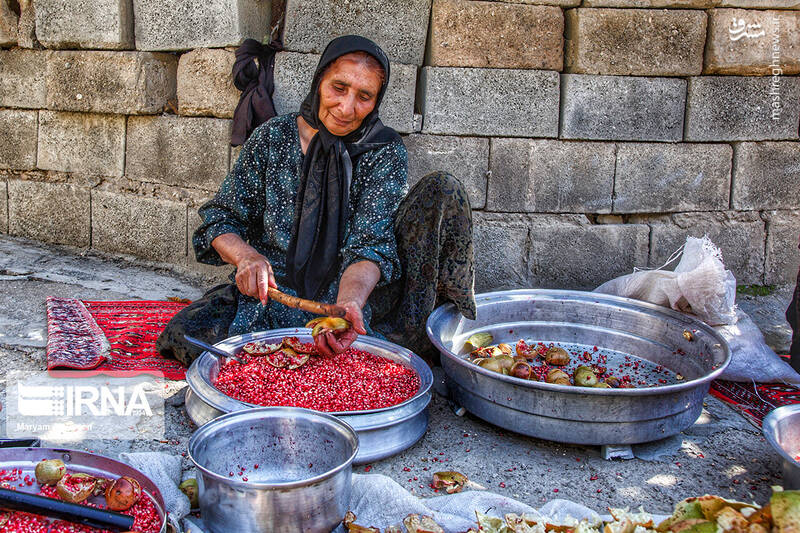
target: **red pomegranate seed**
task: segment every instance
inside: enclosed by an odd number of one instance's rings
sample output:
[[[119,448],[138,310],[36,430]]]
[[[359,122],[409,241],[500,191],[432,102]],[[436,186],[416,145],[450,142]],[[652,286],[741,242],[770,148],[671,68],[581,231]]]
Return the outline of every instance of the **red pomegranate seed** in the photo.
[[[269,364],[266,358],[242,354],[248,362],[243,365],[235,361],[227,361],[220,370],[215,386],[224,393],[238,400],[258,405],[271,405],[304,407],[322,411],[357,411],[381,408],[401,403],[414,395],[420,387],[419,377],[414,371],[400,364],[367,352],[351,348],[332,357],[314,356],[303,366],[297,369],[276,368]]]

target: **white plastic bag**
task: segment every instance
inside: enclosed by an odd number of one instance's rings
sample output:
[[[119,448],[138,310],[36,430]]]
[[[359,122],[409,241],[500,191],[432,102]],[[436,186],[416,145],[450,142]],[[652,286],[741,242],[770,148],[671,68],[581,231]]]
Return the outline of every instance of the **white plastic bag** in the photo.
[[[774,352],[766,343],[760,330],[747,314],[737,309],[738,322],[734,325],[718,326],[714,328],[727,342],[731,351],[731,362],[720,377],[730,381],[737,381],[767,383],[786,383],[800,386],[800,375],[785,361]]]
[[[693,314],[710,325],[727,325],[736,323],[735,297],[736,291],[736,280],[732,273],[724,267],[721,251],[706,237],[700,238],[688,237],[682,249],[676,252],[667,264],[681,256],[681,259],[674,271],[660,269],[650,270],[636,270],[632,273],[609,281],[596,288],[595,292],[610,294],[637,299],[672,308],[676,310]]]

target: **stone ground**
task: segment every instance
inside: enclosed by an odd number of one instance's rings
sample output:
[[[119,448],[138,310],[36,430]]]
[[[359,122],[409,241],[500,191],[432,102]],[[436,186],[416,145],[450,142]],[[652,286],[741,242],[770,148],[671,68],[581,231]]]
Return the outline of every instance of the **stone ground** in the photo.
[[[667,454],[655,459],[603,460],[599,448],[552,443],[503,431],[469,415],[456,417],[445,399],[435,394],[430,410],[430,428],[422,440],[404,453],[356,470],[389,475],[420,497],[434,494],[428,486],[434,471],[454,469],[465,474],[478,485],[537,506],[557,497],[576,501],[602,512],[607,506],[643,506],[651,512],[670,513],[674,503],[688,496],[707,493],[760,502],[768,500],[771,485],[780,483],[780,463],[759,431],[727,406],[708,395],[698,423],[677,436],[653,446],[643,446],[636,451],[639,457],[653,456],[653,448]],[[0,234],[0,350],[5,370],[44,369],[46,336],[45,299],[49,295],[87,299],[163,299],[171,295],[193,299],[201,294],[204,280],[187,278],[156,266],[94,254],[76,249],[48,246]],[[166,400],[166,434],[163,439],[128,441],[112,439],[81,442],[77,447],[113,456],[122,451],[162,451],[175,454],[184,453],[194,427],[183,408],[184,382],[171,382],[164,392]],[[773,348],[786,352],[790,331],[782,316],[791,296],[791,287],[782,287],[767,297],[741,297],[738,304],[758,323]],[[0,387],[5,401],[5,377]],[[184,467],[192,467],[184,458]]]

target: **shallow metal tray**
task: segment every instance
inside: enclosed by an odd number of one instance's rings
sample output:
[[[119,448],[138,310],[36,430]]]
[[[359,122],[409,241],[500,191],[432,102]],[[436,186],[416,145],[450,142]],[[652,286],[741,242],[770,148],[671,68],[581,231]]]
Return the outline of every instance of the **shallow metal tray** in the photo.
[[[60,459],[64,462],[69,473],[79,472],[107,478],[116,478],[124,475],[132,477],[139,482],[144,493],[153,500],[162,522],[161,533],[165,533],[167,529],[165,506],[164,500],[157,486],[143,473],[124,463],[104,456],[76,450],[55,448],[1,448],[0,453],[0,469],[9,470],[13,468],[22,469],[22,477],[29,475],[35,477],[35,466],[39,461],[47,459]],[[18,490],[29,493],[38,493],[39,485],[35,483],[31,486],[13,487]],[[89,501],[101,501],[103,497],[92,497]]]
[[[762,428],[764,436],[782,459],[783,477],[783,485],[785,489],[795,490],[800,489],[800,463],[794,459],[800,454],[800,404],[783,406],[772,411],[763,419]]]
[[[451,303],[437,308],[427,320],[427,334],[442,355],[442,364],[452,398],[475,415],[493,424],[523,434],[560,442],[592,445],[641,443],[673,435],[691,425],[701,413],[703,400],[712,380],[722,372],[730,361],[730,351],[726,342],[709,326],[684,314],[636,300],[582,291],[526,289],[487,293],[476,296],[477,320],[468,320],[461,316]],[[680,383],[650,388],[613,389],[592,389],[521,380],[480,368],[458,354],[468,336],[477,331],[487,331],[493,334],[495,342],[515,342],[520,338],[570,344],[592,345],[630,354],[662,366],[685,377]],[[693,341],[684,338],[684,330],[692,333]]]
[[[428,405],[431,399],[432,373],[427,364],[419,357],[403,347],[370,336],[359,336],[352,346],[399,363],[414,370],[420,377],[420,388],[414,396],[399,405],[373,410],[330,413],[350,424],[357,432],[359,439],[359,450],[353,464],[364,464],[391,456],[412,446],[424,435],[428,424]],[[213,384],[219,372],[219,361],[206,351],[192,363],[186,375],[188,386],[185,405],[190,418],[198,425],[202,425],[225,413],[260,406],[237,400],[218,390]],[[239,352],[246,343],[253,341],[279,342],[285,336],[296,336],[303,342],[313,342],[309,328],[286,328],[242,335],[228,338],[214,345],[229,352]]]

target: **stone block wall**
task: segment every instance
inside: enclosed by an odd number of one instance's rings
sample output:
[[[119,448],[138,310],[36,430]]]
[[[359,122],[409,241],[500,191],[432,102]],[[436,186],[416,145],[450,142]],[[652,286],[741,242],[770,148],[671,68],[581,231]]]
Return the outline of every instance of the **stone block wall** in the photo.
[[[279,113],[295,111],[307,92],[314,66],[330,37],[357,32],[376,40],[391,58],[392,76],[381,117],[403,135],[409,152],[410,185],[433,170],[448,170],[463,181],[474,209],[478,291],[520,287],[591,288],[637,267],[659,267],[689,236],[710,235],[740,283],[771,284],[792,282],[800,262],[800,7],[798,0],[290,0],[81,0],[0,0],[0,231],[41,240],[136,256],[207,276],[222,276],[228,269],[197,264],[191,248],[191,234],[199,223],[196,208],[212,195],[239,154],[229,145],[232,115],[240,96],[230,77],[235,48],[246,38],[264,39],[270,32],[271,6],[280,7],[285,50],[276,57],[274,100]]]

